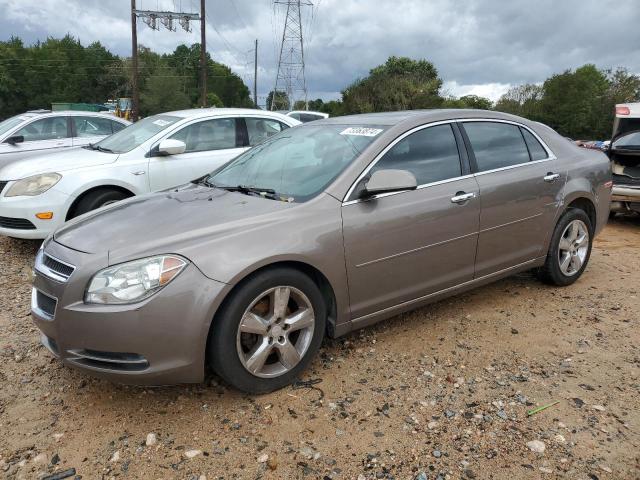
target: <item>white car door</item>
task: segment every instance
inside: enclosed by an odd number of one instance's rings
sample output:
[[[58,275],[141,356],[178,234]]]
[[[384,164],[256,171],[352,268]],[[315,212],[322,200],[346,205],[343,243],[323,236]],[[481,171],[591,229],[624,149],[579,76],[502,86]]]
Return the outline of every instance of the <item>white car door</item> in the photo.
[[[21,137],[22,141],[18,142],[13,145],[9,145],[7,152],[15,153],[39,150],[47,150],[64,148],[73,146],[67,116],[49,116],[51,117],[40,118],[33,121],[22,127],[11,135],[13,137]]]
[[[152,148],[149,163],[149,183],[152,191],[158,191],[185,183],[209,173],[246,150],[243,118],[219,118],[198,120],[185,126],[176,132],[166,137],[184,142],[186,146],[185,152],[181,154],[162,156],[157,154],[157,144]]]
[[[117,128],[120,124],[107,118],[89,115],[85,116],[79,116],[73,115],[71,119],[73,139],[73,146],[82,146],[91,143],[96,143],[106,137],[122,129],[124,126]]]

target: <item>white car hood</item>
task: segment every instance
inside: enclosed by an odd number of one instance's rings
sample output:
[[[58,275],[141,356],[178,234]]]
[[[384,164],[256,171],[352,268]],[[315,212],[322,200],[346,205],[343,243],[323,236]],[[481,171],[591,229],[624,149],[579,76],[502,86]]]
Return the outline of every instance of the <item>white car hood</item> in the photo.
[[[45,153],[10,163],[4,166],[0,165],[0,180],[5,181],[18,180],[33,175],[50,172],[55,172],[59,173],[69,170],[112,163],[118,159],[119,155],[92,150],[80,147],[74,147],[51,153]]]

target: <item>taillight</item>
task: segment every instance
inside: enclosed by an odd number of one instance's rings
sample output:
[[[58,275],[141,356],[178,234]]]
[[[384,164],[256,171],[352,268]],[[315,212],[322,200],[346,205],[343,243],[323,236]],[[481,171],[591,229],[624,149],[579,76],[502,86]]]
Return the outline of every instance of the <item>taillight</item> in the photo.
[[[630,115],[630,108],[626,106],[617,106],[616,109],[616,115],[621,115],[625,116]]]

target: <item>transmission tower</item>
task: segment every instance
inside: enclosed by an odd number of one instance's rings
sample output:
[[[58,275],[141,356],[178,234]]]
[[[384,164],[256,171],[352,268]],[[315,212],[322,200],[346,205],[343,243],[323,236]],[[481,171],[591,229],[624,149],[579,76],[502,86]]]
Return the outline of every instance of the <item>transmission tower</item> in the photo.
[[[274,4],[286,5],[286,16],[282,39],[275,85],[271,105],[271,110],[282,110],[293,107],[297,100],[303,100],[307,109],[307,89],[306,85],[301,6],[314,6],[310,0],[274,0]],[[286,105],[286,100],[278,96],[278,92],[285,92],[290,105]]]

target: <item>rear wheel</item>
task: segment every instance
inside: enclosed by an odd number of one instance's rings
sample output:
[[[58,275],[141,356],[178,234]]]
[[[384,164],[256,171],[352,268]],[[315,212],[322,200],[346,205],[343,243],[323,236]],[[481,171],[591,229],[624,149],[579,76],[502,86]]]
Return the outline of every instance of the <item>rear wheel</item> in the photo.
[[[326,320],[326,307],[320,290],[310,278],[297,270],[280,268],[261,272],[240,285],[215,318],[209,345],[209,360],[214,370],[227,382],[238,389],[250,393],[264,393],[281,388],[293,382],[303,372],[318,350],[324,335]]]
[[[122,200],[131,196],[126,193],[121,191],[108,188],[99,188],[101,189],[94,190],[84,195],[76,205],[70,217],[73,218],[88,212]]]
[[[541,279],[547,283],[559,286],[566,286],[575,282],[583,273],[588,263],[591,254],[593,230],[590,219],[585,212],[579,209],[569,209],[561,217],[554,231],[545,264],[540,270]]]

